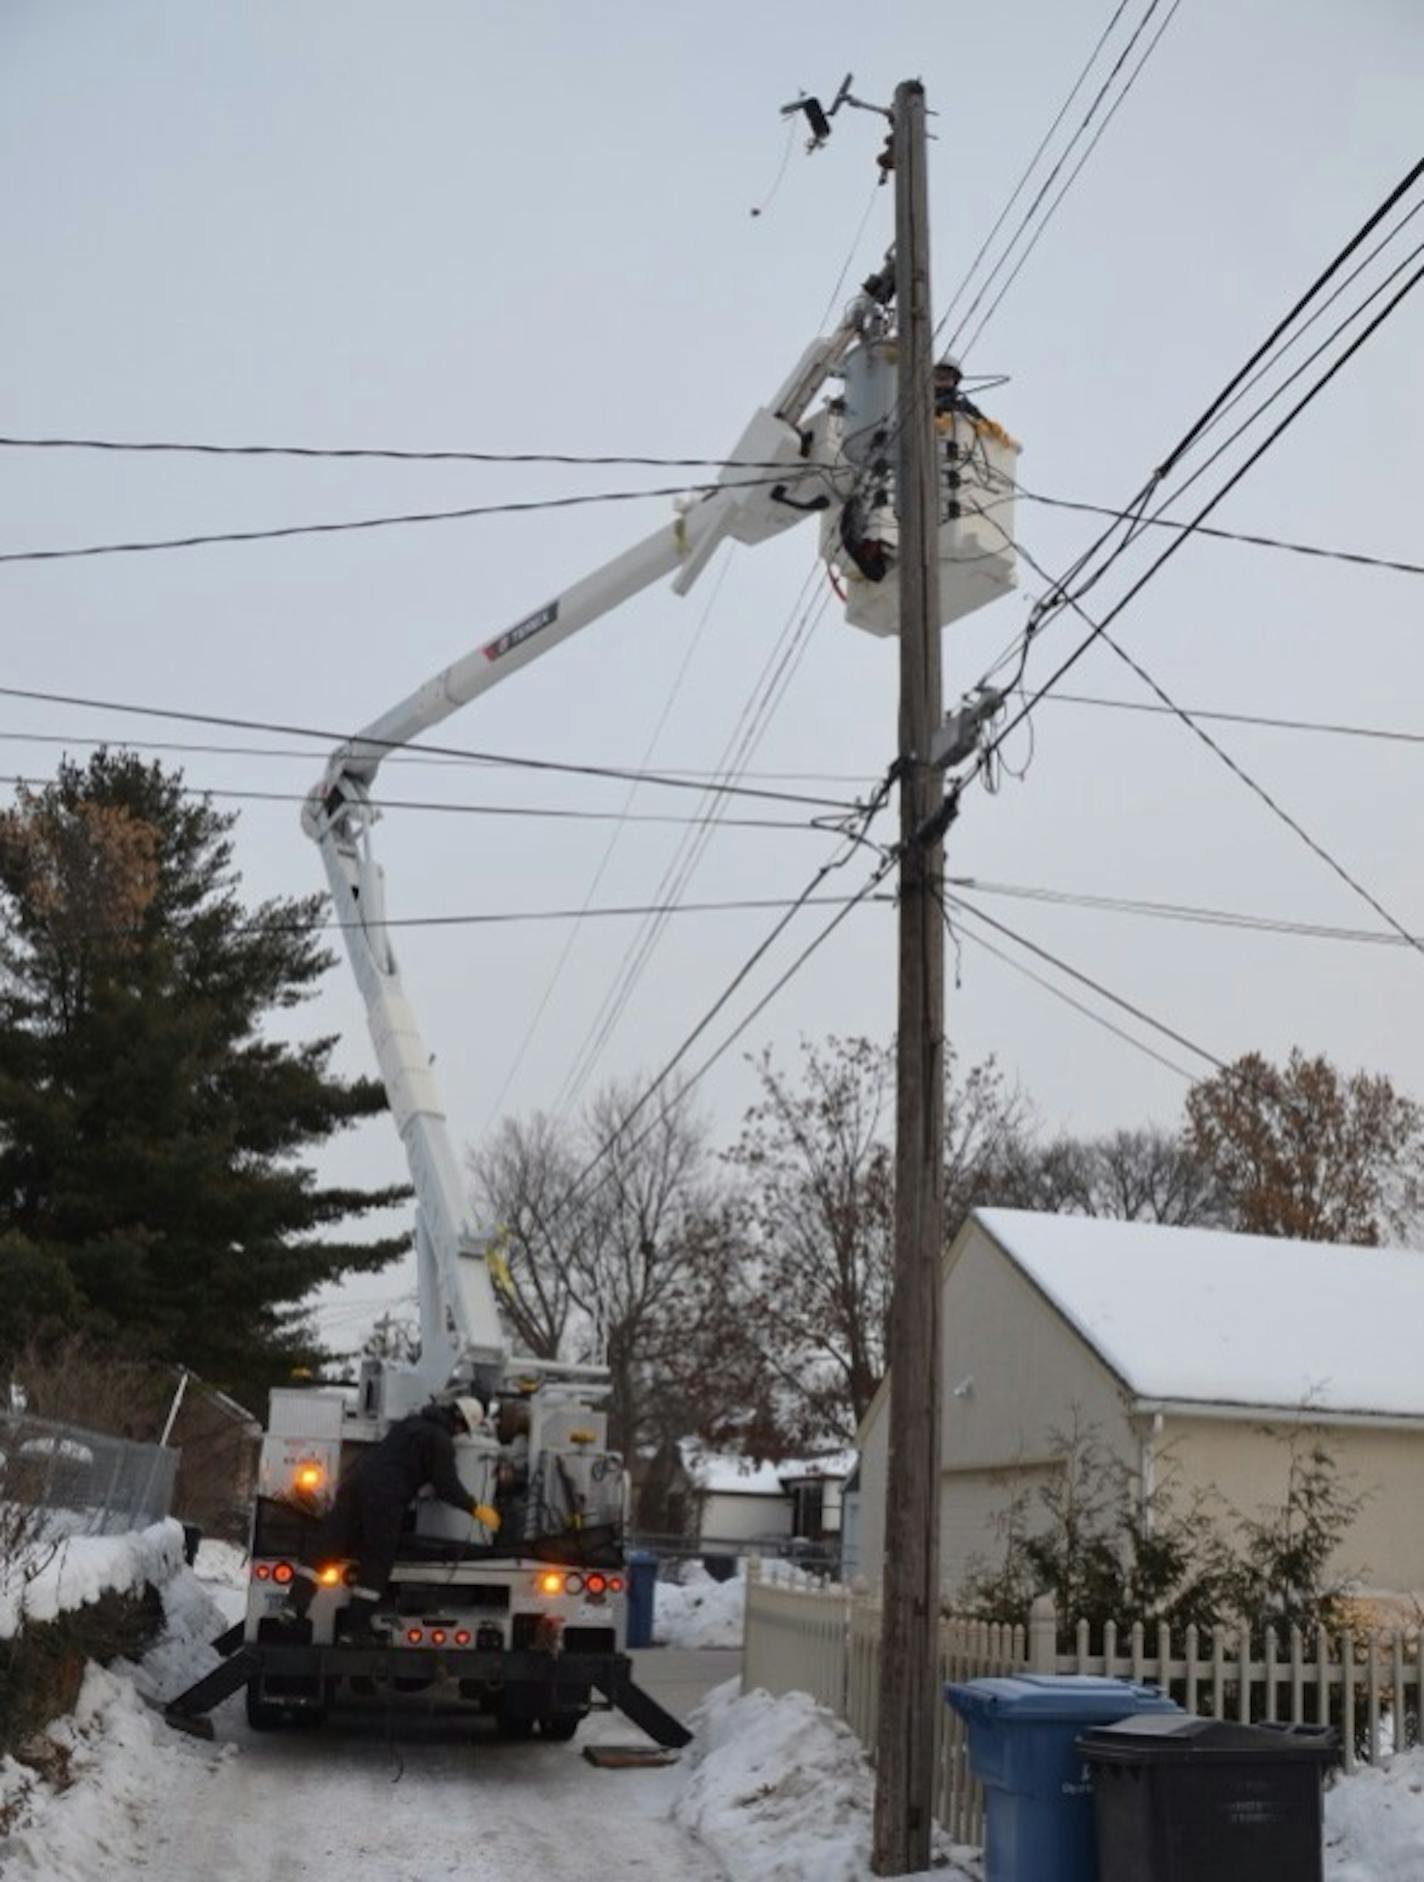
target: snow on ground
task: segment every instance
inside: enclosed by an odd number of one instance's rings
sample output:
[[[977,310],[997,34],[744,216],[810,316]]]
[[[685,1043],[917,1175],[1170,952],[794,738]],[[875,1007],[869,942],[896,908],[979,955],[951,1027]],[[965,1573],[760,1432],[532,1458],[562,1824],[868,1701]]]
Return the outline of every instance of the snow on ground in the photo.
[[[0,1764],[0,1872],[8,1882],[347,1882],[356,1875],[392,1882],[529,1882],[587,1882],[590,1827],[595,1825],[599,1865],[631,1882],[722,1882],[718,1863],[669,1817],[680,1770],[598,1772],[580,1757],[578,1744],[499,1742],[490,1731],[408,1715],[337,1719],[321,1731],[250,1732],[236,1697],[217,1709],[213,1746],[171,1730],[145,1700],[167,1699],[217,1663],[210,1644],[241,1608],[247,1571],[241,1550],[204,1543],[195,1573],[182,1568],[163,1589],[168,1623],[163,1640],[139,1668],[90,1669],[74,1716],[51,1729],[50,1782],[10,1760]],[[579,1741],[635,1742],[640,1736],[624,1719],[599,1715],[586,1722]]]
[[[1424,1748],[1400,1755],[1378,1769],[1361,1769],[1353,1776],[1337,1781],[1325,1795],[1327,1882],[1406,1882],[1424,1875]]]
[[[773,1700],[764,1690],[742,1695],[738,1681],[730,1681],[711,1692],[691,1721],[698,1735],[686,1756],[681,1793],[674,1808],[674,1818],[705,1843],[721,1863],[730,1882],[869,1882],[873,1780],[864,1752],[849,1728],[805,1694],[792,1693]],[[936,1875],[944,1882],[969,1882],[981,1874],[975,1855],[938,1838]]]
[[[744,1626],[745,1582],[740,1575],[721,1583],[715,1580],[699,1562],[686,1565],[681,1582],[657,1582],[654,1597],[653,1639],[656,1644],[685,1649],[740,1647],[743,1643]]]
[[[159,1586],[175,1573],[183,1558],[183,1533],[181,1525],[169,1518],[138,1533],[113,1536],[74,1536],[24,1552],[0,1566],[0,1640],[14,1636],[23,1615],[28,1621],[43,1622],[99,1599],[105,1592],[133,1590],[148,1582]]]

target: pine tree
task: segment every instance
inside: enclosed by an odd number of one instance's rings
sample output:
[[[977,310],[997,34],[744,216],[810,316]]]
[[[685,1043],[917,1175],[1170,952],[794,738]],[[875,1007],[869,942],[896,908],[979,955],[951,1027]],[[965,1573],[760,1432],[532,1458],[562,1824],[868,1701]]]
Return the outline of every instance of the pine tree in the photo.
[[[349,1272],[379,1269],[405,1249],[405,1237],[361,1242],[326,1237],[340,1225],[404,1198],[404,1189],[323,1188],[303,1159],[341,1128],[383,1110],[386,1096],[374,1079],[341,1080],[329,1071],[334,1036],[293,1044],[274,1036],[268,1022],[310,997],[333,958],[318,939],[325,899],[318,895],[243,906],[233,854],[234,819],[184,788],[181,774],[123,752],[98,751],[83,766],[65,760],[55,780],[0,815],[0,1300],[0,1347],[17,1345],[51,1311],[133,1355],[187,1364],[258,1408],[267,1386],[322,1358],[300,1305],[315,1287]],[[5,1285],[13,1268],[19,1303]]]

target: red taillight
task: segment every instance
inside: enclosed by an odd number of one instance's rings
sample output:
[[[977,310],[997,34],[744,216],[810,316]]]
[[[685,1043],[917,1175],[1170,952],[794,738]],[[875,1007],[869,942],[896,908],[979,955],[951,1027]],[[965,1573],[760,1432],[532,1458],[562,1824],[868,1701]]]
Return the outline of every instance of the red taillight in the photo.
[[[615,1594],[623,1593],[624,1587],[624,1582],[622,1577],[617,1576],[609,1577],[608,1586],[609,1591]]]
[[[291,1582],[294,1576],[294,1570],[291,1564],[284,1561],[273,1565],[271,1572],[271,1580],[280,1585],[285,1585]]]
[[[464,1629],[460,1629],[455,1632],[454,1641],[457,1646],[464,1647],[469,1645],[471,1641],[471,1635],[469,1631]]]
[[[591,1595],[602,1595],[608,1587],[608,1580],[602,1573],[594,1572],[587,1576],[585,1584],[586,1591]]]
[[[433,1629],[430,1635],[431,1643],[436,1646],[443,1646],[446,1642],[447,1637],[444,1629]]]
[[[423,1637],[422,1630],[418,1628],[412,1628],[407,1630],[405,1638],[410,1645],[417,1645],[421,1643]]]
[[[255,1564],[252,1571],[254,1578],[263,1581],[267,1580],[271,1574],[270,1564],[264,1562]]]

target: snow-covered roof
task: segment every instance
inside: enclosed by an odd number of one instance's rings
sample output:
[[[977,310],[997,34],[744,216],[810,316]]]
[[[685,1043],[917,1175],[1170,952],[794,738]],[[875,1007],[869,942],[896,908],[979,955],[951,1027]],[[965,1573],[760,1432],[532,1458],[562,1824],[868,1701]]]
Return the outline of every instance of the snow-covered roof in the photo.
[[[1424,1418],[1424,1377],[1419,1330],[1424,1321],[1424,1254],[1398,1248],[1365,1248],[1092,1218],[985,1208],[975,1212],[980,1225],[1140,1399]]]
[[[854,1466],[855,1452],[838,1452],[807,1458],[757,1462],[739,1454],[709,1452],[694,1441],[685,1441],[681,1447],[684,1465],[697,1488],[706,1494],[747,1494],[777,1497],[784,1495],[787,1483],[818,1477],[836,1480],[846,1477]]]

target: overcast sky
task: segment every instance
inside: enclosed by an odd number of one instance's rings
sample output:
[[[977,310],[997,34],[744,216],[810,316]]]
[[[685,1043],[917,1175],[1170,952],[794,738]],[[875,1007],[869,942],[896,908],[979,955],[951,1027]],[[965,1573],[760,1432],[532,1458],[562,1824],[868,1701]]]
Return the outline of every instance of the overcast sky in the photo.
[[[848,258],[847,293],[889,240],[891,192],[873,193],[878,122],[849,112],[814,160],[797,145],[763,216],[786,144],[778,107],[803,87],[830,93],[846,70],[871,100],[919,74],[938,113],[930,186],[937,303],[953,291],[1110,13],[1109,0],[1024,0],[997,7],[789,0],[778,5],[486,0],[244,0],[244,5],[10,0],[0,10],[1,429],[9,433],[694,456],[723,454],[820,325]],[[1022,442],[1024,483],[1063,497],[1120,503],[1417,155],[1424,16],[1412,0],[1187,0],[970,360],[1012,380],[985,402]],[[550,514],[0,569],[10,685],[346,731],[657,524],[668,506],[658,499]],[[1376,928],[1379,921],[1177,722],[1056,703],[1041,708],[1027,781],[971,795],[950,840],[952,874]],[[1424,648],[1418,579],[1204,541],[1190,545],[1121,618],[1121,638],[1183,704],[1423,731]],[[654,590],[448,723],[443,738],[482,749],[616,765],[654,763],[696,769],[717,763],[812,566],[811,530],[735,555],[685,601]],[[983,906],[1218,1054],[1316,1049],[1423,1093],[1420,960],[1407,950],[1219,930],[984,897]],[[0,450],[0,550],[269,526],[662,483],[662,472],[116,457]],[[1223,525],[1417,560],[1424,296],[1409,302],[1220,509]],[[994,1053],[1052,1127],[1089,1130],[1178,1115],[1184,1082],[968,945],[949,1030],[967,1060]],[[484,1130],[566,942],[553,926],[413,929],[399,947],[461,1143]],[[1417,804],[1424,748],[1225,726],[1220,741],[1402,920],[1424,930]],[[613,827],[393,810],[379,830],[393,916],[579,906]],[[896,648],[845,626],[832,606],[811,638],[751,768],[871,780],[894,749]],[[657,1068],[773,919],[740,912],[672,921],[596,1070],[596,1079]],[[889,1033],[894,1007],[894,913],[885,905],[855,913],[747,1036],[789,1057],[800,1035]],[[580,932],[507,1095],[512,1109],[552,1105],[635,930],[605,920]],[[1,769],[37,776],[96,742],[205,736],[122,713],[0,699]],[[727,830],[712,839],[690,897],[794,895],[830,848],[807,831]],[[388,768],[387,795],[619,811],[624,785],[428,763]],[[322,878],[293,801],[243,806],[237,849],[250,895],[309,892]],[[191,782],[298,795],[319,771],[321,743],[215,732],[214,743],[287,746],[303,756],[188,755]],[[970,685],[1021,624],[1035,578],[946,636],[947,692]],[[639,903],[655,894],[682,830],[629,823],[594,900]],[[343,962],[301,1023],[340,1034],[343,1071],[371,1066],[360,1006]],[[1092,538],[1092,519],[1024,508],[1023,543],[1055,571]],[[333,1176],[398,1179],[399,1143],[381,1119],[326,1159]],[[752,1092],[732,1053],[705,1083],[704,1107],[725,1136]],[[1074,691],[1136,699],[1142,686],[1101,646],[1074,671]],[[347,1288],[326,1324],[349,1334],[362,1306],[410,1285],[397,1271]],[[762,989],[824,919],[806,914],[767,963]],[[634,811],[684,816],[695,799],[644,788]],[[1078,638],[1067,618],[1044,637],[1040,675]]]

